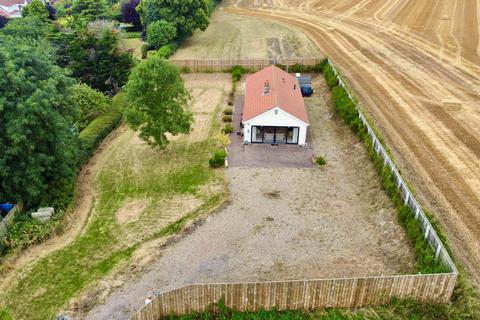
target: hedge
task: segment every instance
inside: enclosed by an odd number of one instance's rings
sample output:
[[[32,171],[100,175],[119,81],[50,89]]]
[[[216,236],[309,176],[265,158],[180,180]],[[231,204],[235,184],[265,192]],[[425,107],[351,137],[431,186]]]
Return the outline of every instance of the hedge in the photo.
[[[288,66],[288,72],[291,73],[322,73],[325,67],[328,66],[328,59],[323,59],[318,63],[314,65],[311,65],[295,64]],[[276,66],[285,71],[287,70],[287,66],[282,64],[276,64],[278,65]]]
[[[82,163],[85,163],[94,152],[95,150],[102,141],[114,128],[118,126],[122,118],[121,112],[117,108],[112,108],[111,110],[93,120],[80,134],[80,137],[82,149]]]

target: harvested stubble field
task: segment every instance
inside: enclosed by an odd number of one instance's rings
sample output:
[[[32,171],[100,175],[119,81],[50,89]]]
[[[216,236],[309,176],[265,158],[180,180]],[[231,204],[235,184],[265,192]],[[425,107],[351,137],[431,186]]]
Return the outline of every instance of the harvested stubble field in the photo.
[[[99,305],[89,313],[87,319],[128,319],[143,303],[143,299],[157,291],[163,291],[194,283],[257,281],[402,274],[415,272],[415,255],[404,229],[399,224],[396,211],[385,191],[363,144],[334,112],[323,78],[318,76],[314,81],[317,94],[306,101],[312,127],[312,141],[318,154],[325,154],[329,163],[323,168],[284,168],[233,167],[226,169],[225,173],[230,183],[231,202],[209,218],[192,233],[162,250],[160,258],[150,265],[148,270],[136,279],[132,279],[106,299],[105,305]]]
[[[422,203],[434,213],[444,227],[456,255],[470,272],[477,287],[480,283],[480,187],[480,47],[479,43],[480,1],[466,0],[449,1],[433,0],[377,0],[365,1],[343,0],[303,1],[293,0],[251,1],[226,1],[226,11],[261,19],[269,19],[296,27],[307,35],[339,68],[355,91],[363,107],[371,116],[384,135],[405,176],[412,182]],[[443,102],[446,98],[461,102],[461,107],[446,106]]]

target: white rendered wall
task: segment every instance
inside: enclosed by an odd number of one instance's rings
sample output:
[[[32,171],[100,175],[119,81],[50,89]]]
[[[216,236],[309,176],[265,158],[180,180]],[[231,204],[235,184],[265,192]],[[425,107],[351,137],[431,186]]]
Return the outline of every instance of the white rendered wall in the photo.
[[[244,141],[251,143],[251,126],[264,126],[287,127],[299,127],[299,140],[298,145],[306,145],[306,140],[307,130],[308,124],[300,120],[279,108],[276,107],[252,119],[243,122],[244,126]]]

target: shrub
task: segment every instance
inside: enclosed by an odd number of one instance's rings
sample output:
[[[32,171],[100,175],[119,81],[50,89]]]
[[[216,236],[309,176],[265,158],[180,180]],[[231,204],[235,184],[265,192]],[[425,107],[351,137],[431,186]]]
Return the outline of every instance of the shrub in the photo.
[[[233,83],[234,83],[238,82],[241,78],[242,74],[243,74],[247,71],[241,66],[235,66],[231,68],[232,78]]]
[[[92,88],[87,85],[82,83],[72,86],[72,98],[75,106],[79,111],[79,116],[77,120],[77,126],[80,131],[84,129],[90,122],[101,114],[106,112],[110,107],[110,100],[104,94],[99,91]]]
[[[290,73],[322,73],[324,69],[328,62],[328,59],[323,59],[318,63],[314,65],[303,65],[296,63],[298,64],[290,65],[288,69]]]
[[[10,311],[8,311],[4,309],[0,309],[0,319],[3,320],[12,320],[13,318],[9,312]],[[2,17],[3,16],[0,16],[0,21]],[[0,27],[1,29],[1,24]]]
[[[141,57],[142,59],[146,59],[147,57],[148,52],[150,48],[151,47],[147,44],[143,44],[141,48]]]
[[[226,122],[232,122],[232,116],[230,115],[224,115],[223,117],[223,121]]]
[[[229,145],[230,145],[231,141],[229,135],[226,133],[222,131],[222,132],[218,134],[216,138],[217,142],[217,145],[222,148],[224,148]]]
[[[219,149],[214,153],[213,157],[209,159],[209,163],[210,167],[214,168],[218,168],[224,165],[225,164],[225,160],[227,155],[224,149]]]
[[[158,20],[148,25],[147,30],[147,41],[153,49],[158,49],[167,44],[171,41],[176,38],[177,34],[177,30],[174,24],[171,23],[164,20]]]
[[[112,108],[111,110],[104,114],[98,117],[89,124],[80,134],[80,138],[83,152],[82,157],[82,162],[86,162],[93,153],[100,143],[120,122],[122,115],[117,108]]]
[[[316,163],[321,167],[327,164],[327,161],[325,157],[323,156],[318,156],[315,160]]]
[[[334,72],[332,66],[329,64],[327,64],[323,69],[323,73],[327,84],[330,88],[331,89],[336,86],[338,85],[338,81],[337,77]]]
[[[177,48],[177,46],[173,44],[169,44],[161,47],[156,53],[156,55],[164,59],[168,59],[170,56],[174,54]]]
[[[222,130],[223,133],[228,134],[232,133],[234,130],[233,126],[231,124],[227,124]]]
[[[235,94],[234,95],[234,90],[232,87],[232,91],[229,92],[227,100],[227,104],[230,106],[233,106],[234,102]]]
[[[140,0],[128,0],[124,2],[123,1],[121,8],[122,21],[128,23],[130,23],[134,25],[139,25],[141,24],[140,17],[136,9],[140,2]]]
[[[229,108],[230,109],[226,109],[223,111],[224,115],[232,115],[233,113],[233,109]]]
[[[9,232],[7,239],[7,243],[10,248],[19,249],[25,248],[33,244],[41,242],[50,236],[53,231],[59,229],[60,225],[59,221],[57,219],[53,219],[45,223],[39,221],[31,217],[29,212],[16,217],[15,222]]]

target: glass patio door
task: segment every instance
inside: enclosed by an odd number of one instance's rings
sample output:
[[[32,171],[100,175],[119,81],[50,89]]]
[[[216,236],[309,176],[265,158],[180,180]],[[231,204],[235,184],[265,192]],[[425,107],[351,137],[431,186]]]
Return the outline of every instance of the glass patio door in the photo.
[[[266,143],[271,143],[275,142],[275,127],[262,127],[264,128],[263,132],[264,134],[264,138],[263,142]]]

